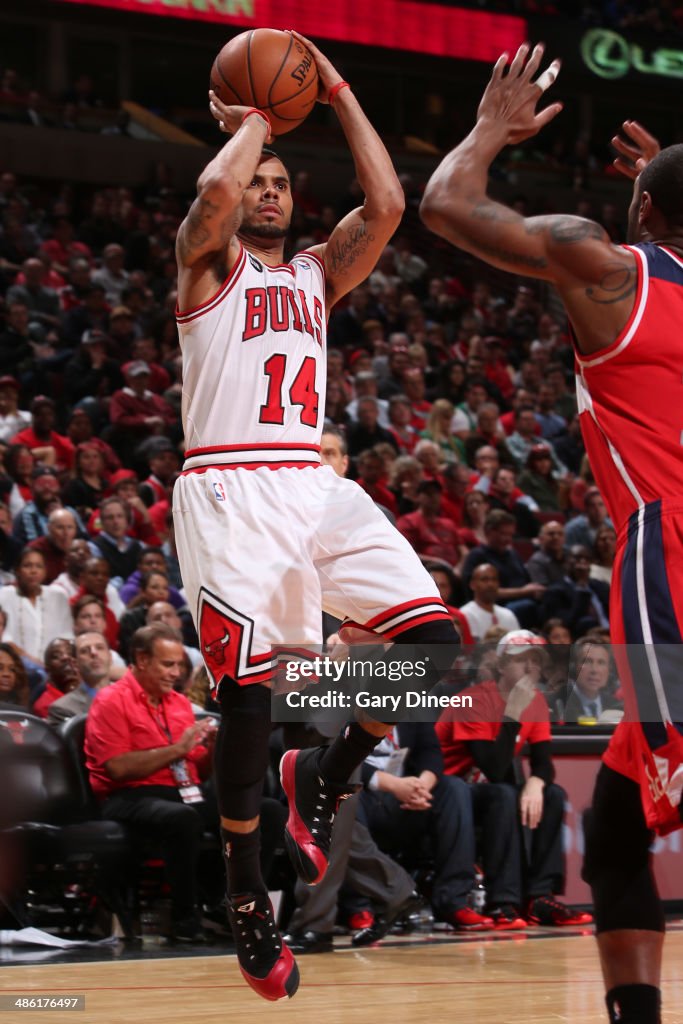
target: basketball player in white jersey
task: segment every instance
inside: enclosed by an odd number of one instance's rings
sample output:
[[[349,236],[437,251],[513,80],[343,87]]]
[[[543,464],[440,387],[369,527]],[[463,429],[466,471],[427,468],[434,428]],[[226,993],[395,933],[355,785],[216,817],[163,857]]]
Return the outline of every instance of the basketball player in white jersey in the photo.
[[[211,112],[231,138],[200,175],[197,196],[177,236],[179,312],[177,316],[183,357],[183,417],[187,458],[173,495],[176,538],[185,589],[200,637],[202,653],[223,710],[214,764],[228,875],[229,912],[242,975],[259,994],[270,1001],[294,994],[299,981],[295,960],[277,931],[259,867],[259,810],[271,728],[269,682],[275,645],[313,645],[321,643],[321,607],[342,620],[425,650],[441,645],[453,653],[458,637],[435,586],[413,551],[359,487],[320,463],[320,440],[324,416],[326,320],[333,305],[369,275],[400,221],[405,201],[390,158],[347,84],[315,46],[304,40],[317,61],[321,102],[332,102],[351,150],[365,202],[341,221],[327,242],[282,262],[292,211],[290,176],[280,160],[263,146],[270,138],[270,124],[262,112],[223,104],[211,93]],[[321,880],[326,868],[332,822],[338,801],[350,792],[345,781],[391,726],[371,721],[350,723],[330,747],[286,753],[281,770],[290,808],[286,841],[300,876],[311,885]]]

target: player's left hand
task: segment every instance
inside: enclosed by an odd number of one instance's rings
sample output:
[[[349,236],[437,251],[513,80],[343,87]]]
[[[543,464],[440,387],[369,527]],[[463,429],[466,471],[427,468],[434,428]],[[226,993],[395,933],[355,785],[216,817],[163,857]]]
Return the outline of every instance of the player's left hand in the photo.
[[[543,810],[543,781],[535,776],[531,776],[524,785],[520,795],[520,814],[522,826],[527,826],[532,830],[536,828],[540,822]]]
[[[530,44],[523,44],[518,50],[505,76],[504,72],[509,56],[504,53],[495,64],[492,75],[478,108],[477,123],[489,122],[506,128],[506,137],[503,144],[515,144],[534,136],[562,110],[562,103],[554,103],[537,114],[536,107],[544,92],[553,84],[559,73],[561,62],[557,59],[533,82],[544,54],[543,44],[537,44],[529,56]]]
[[[330,61],[312,42],[295,30],[289,30],[292,36],[309,49],[315,61],[319,79],[319,89],[317,101],[325,104],[329,103],[329,91],[343,79]]]

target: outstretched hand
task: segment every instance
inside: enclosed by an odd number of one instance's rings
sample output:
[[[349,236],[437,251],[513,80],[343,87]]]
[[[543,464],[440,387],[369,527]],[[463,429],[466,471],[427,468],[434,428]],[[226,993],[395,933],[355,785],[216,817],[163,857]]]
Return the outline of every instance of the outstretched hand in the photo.
[[[488,122],[506,126],[507,134],[504,144],[515,144],[534,136],[562,110],[562,103],[554,103],[538,113],[535,109],[542,95],[554,82],[560,70],[560,62],[556,58],[536,80],[532,81],[539,68],[544,52],[543,44],[536,45],[529,56],[530,46],[524,43],[518,50],[505,76],[504,71],[508,61],[508,54],[503,54],[495,64],[492,75],[480,103],[477,116],[477,122]]]
[[[630,144],[619,135],[615,136],[612,140],[612,145],[620,155],[614,159],[613,166],[626,177],[635,180],[645,167],[660,151],[660,145],[657,139],[644,129],[637,121],[630,120],[623,122],[622,131],[635,145]]]

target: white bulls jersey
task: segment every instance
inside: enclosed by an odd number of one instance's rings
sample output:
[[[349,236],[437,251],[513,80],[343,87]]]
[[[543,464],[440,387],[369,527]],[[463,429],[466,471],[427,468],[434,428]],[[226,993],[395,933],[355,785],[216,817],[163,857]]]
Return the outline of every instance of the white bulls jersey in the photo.
[[[242,246],[234,268],[217,293],[202,306],[177,314],[183,369],[182,415],[186,449],[185,470],[224,464],[256,465],[271,461],[318,462],[326,386],[325,272],[321,260],[310,252],[297,255],[287,264],[269,268]]]

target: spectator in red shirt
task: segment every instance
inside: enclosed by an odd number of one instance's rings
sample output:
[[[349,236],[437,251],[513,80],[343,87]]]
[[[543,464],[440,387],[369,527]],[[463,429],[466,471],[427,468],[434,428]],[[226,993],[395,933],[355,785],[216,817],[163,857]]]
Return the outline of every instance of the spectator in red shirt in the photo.
[[[408,367],[402,373],[403,391],[410,400],[413,414],[411,424],[418,433],[426,429],[428,418],[432,408],[432,403],[426,399],[426,388],[423,370],[418,367]]]
[[[357,460],[358,477],[357,482],[368,494],[376,504],[380,505],[389,511],[394,518],[397,514],[397,503],[395,497],[383,481],[384,471],[384,464],[379,454],[371,449],[369,449],[360,453]]]
[[[150,516],[150,512],[145,505],[138,491],[139,484],[137,476],[133,470],[119,469],[110,477],[109,484],[113,496],[121,500],[128,511],[128,521],[127,532],[128,536],[135,540],[151,546],[159,546],[161,542]],[[102,531],[101,509],[95,509],[88,523],[88,533],[94,537]]]
[[[139,360],[144,362],[149,366],[150,372],[149,389],[156,394],[162,394],[170,387],[172,382],[168,371],[158,362],[159,356],[158,347],[154,338],[144,337],[134,341],[132,347],[132,360]]]
[[[201,837],[205,827],[217,828],[200,783],[209,776],[215,730],[209,719],[196,724],[190,701],[174,689],[185,670],[185,652],[178,632],[160,623],[137,630],[131,641],[131,668],[116,682],[100,691],[92,704],[86,724],[85,755],[93,791],[102,804],[102,816],[124,823],[136,836],[161,842],[171,894],[172,937],[177,941],[202,941],[198,911],[199,897],[198,863]]]
[[[441,514],[452,520],[457,527],[461,526],[463,519],[465,507],[465,500],[470,480],[471,474],[467,466],[457,463],[450,463],[445,466],[441,478],[443,489],[441,501]]]
[[[440,509],[442,485],[437,480],[423,480],[418,486],[417,491],[419,510],[400,517],[395,525],[420,556],[442,559],[452,566],[460,562],[462,553],[459,532],[451,519],[441,516]]]
[[[76,662],[74,640],[65,638],[55,638],[48,645],[45,651],[44,662],[48,676],[45,688],[32,706],[32,713],[42,718],[47,718],[48,710],[51,704],[78,686],[80,682],[80,678]]]
[[[436,726],[444,758],[445,772],[470,780],[475,819],[483,828],[483,866],[487,890],[487,912],[501,929],[525,928],[525,924],[564,925],[589,923],[591,916],[577,913],[555,899],[552,894],[563,889],[564,865],[562,838],[565,793],[554,781],[554,768],[551,760],[549,710],[542,693],[537,689],[546,660],[543,640],[527,630],[509,632],[497,643],[498,679],[479,683],[460,694],[471,698],[473,706],[450,710]],[[521,786],[518,781],[519,763],[515,760],[528,742],[531,774]],[[522,869],[523,849],[528,839],[530,852],[524,873]],[[519,826],[529,830],[524,840]],[[523,894],[526,899],[521,913]]]
[[[54,428],[56,422],[55,403],[48,396],[37,396],[31,404],[32,425],[13,436],[11,443],[26,445],[32,452],[37,462],[54,468],[59,473],[70,470],[73,466],[75,448],[70,439],[56,432]]]
[[[161,501],[170,502],[172,495],[173,485],[180,469],[180,456],[178,450],[170,439],[165,437],[151,438],[140,446],[138,453],[146,458],[150,472],[147,478],[140,483],[139,493],[142,500],[148,508]]]
[[[124,363],[122,369],[126,384],[125,388],[115,391],[112,396],[109,410],[110,420],[116,431],[119,447],[127,447],[127,454],[131,455],[134,445],[151,434],[161,434],[175,423],[175,413],[169,404],[162,398],[149,390],[150,370],[148,364],[140,360]]]

